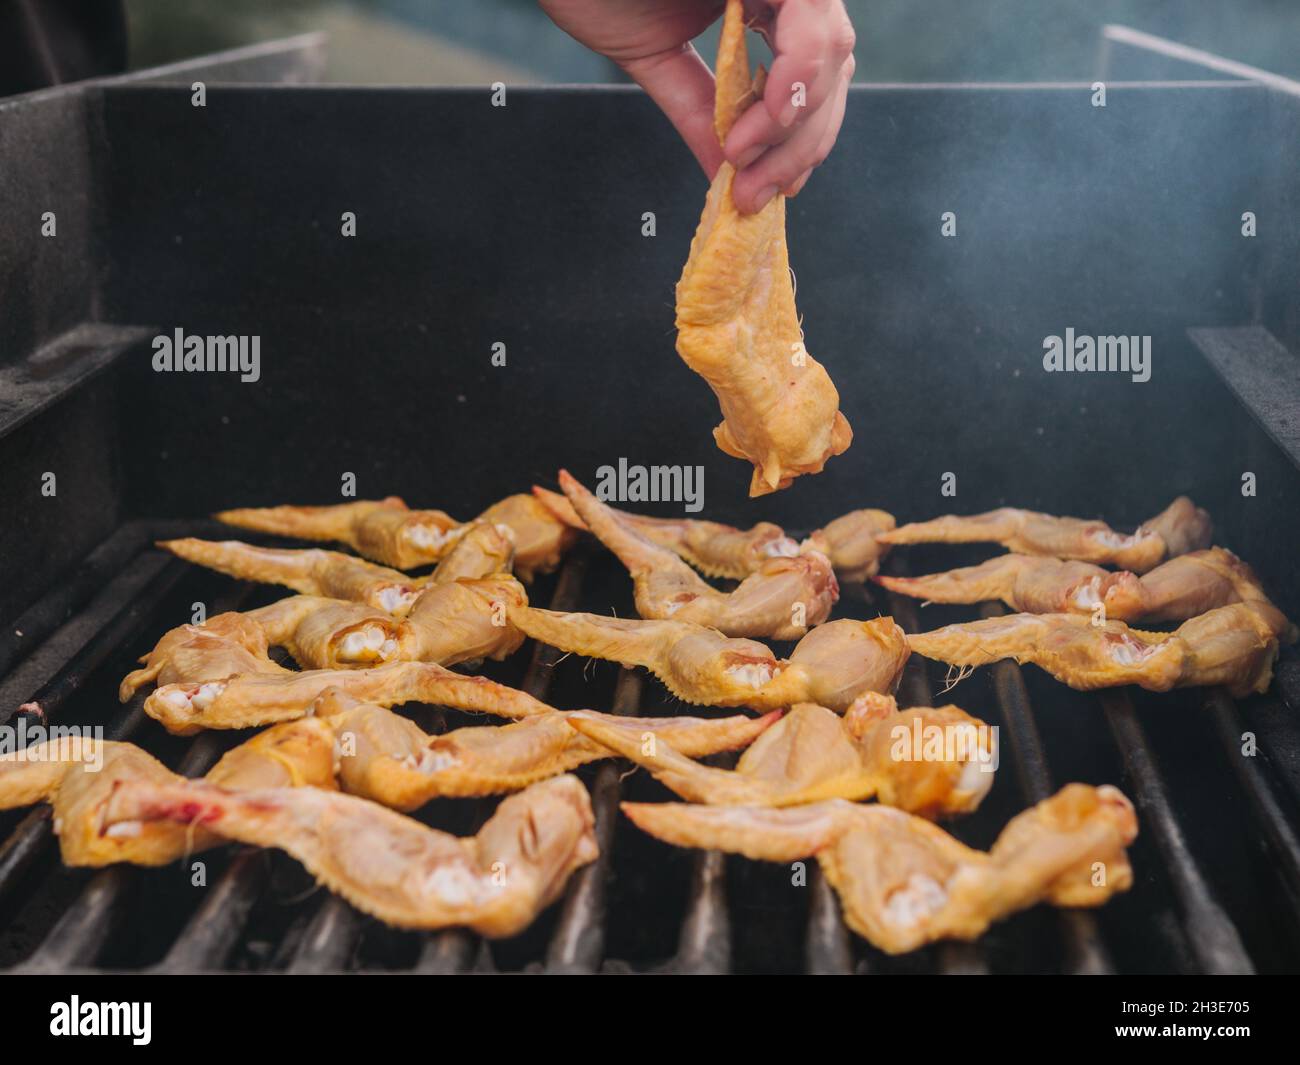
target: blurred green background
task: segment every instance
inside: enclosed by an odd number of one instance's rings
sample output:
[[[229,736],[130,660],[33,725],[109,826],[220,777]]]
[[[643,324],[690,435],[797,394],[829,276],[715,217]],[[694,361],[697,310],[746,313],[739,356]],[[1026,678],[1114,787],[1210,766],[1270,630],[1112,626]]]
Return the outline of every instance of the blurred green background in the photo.
[[[532,0],[126,0],[131,32],[132,66],[138,68],[308,30],[325,30],[330,36],[327,81],[351,83],[475,84],[498,79],[514,83],[603,82],[623,80],[613,65],[590,53],[551,25]],[[1107,23],[1124,24],[1282,74],[1300,77],[1300,3],[1295,0],[847,0],[858,35],[858,81],[1004,81],[1087,80],[1096,73],[1100,28]],[[713,36],[707,34],[700,47],[710,55]]]

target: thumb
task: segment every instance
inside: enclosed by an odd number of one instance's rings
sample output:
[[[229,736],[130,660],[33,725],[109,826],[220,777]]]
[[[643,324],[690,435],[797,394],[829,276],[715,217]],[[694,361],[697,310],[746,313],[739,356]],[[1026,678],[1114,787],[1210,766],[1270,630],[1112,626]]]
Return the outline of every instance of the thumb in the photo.
[[[678,47],[651,56],[623,61],[619,64],[646,92],[663,111],[697,159],[711,181],[724,158],[713,124],[715,91],[713,74],[689,42]]]

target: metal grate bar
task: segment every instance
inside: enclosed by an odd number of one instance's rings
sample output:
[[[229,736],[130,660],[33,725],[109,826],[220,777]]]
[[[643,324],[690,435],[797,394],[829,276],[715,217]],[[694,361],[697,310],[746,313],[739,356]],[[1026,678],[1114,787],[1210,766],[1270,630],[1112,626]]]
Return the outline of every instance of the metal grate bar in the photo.
[[[52,810],[48,805],[43,804],[32,809],[21,821],[0,847],[0,902],[4,901],[35,861],[52,836]]]
[[[0,847],[0,902],[13,889],[53,837],[52,808],[46,804],[41,804],[30,811]],[[142,709],[145,693],[138,693],[125,709],[115,716],[105,730],[105,738],[109,740],[127,740],[146,719]]]
[[[1233,702],[1224,690],[1215,688],[1207,693],[1206,706],[1224,746],[1226,756],[1253,806],[1288,887],[1294,908],[1300,905],[1300,844],[1257,757],[1247,757],[1241,753],[1242,731],[1241,722]]]
[[[1215,899],[1188,846],[1181,827],[1174,816],[1169,797],[1144,731],[1138,720],[1129,694],[1120,688],[1101,693],[1101,699],[1108,723],[1124,759],[1129,779],[1142,813],[1142,824],[1150,827],[1170,878],[1183,915],[1188,945],[1199,967],[1207,973],[1253,974],[1254,969],[1233,923]]]
[[[164,972],[190,972],[221,967],[235,947],[267,878],[267,864],[264,853],[258,850],[247,850],[236,856],[173,943],[165,958],[154,970]]]
[[[992,666],[994,689],[1011,742],[1011,748],[1021,789],[1030,805],[1050,797],[1055,788],[1033,712],[1020,666],[1012,661],[1001,661]],[[1067,959],[1066,970],[1071,973],[1097,975],[1113,973],[1113,966],[1093,915],[1080,910],[1060,910],[1059,917]],[[982,618],[1002,617],[1006,612],[1001,603],[984,603],[979,610]]]
[[[708,851],[697,854],[694,864],[688,909],[680,935],[677,954],[672,967],[675,971],[691,974],[723,974],[729,971],[731,947],[730,924],[725,895],[725,857],[721,852]]]
[[[60,969],[68,967],[89,967],[95,963],[115,923],[129,910],[128,897],[139,871],[131,866],[117,865],[97,871],[28,961],[27,966],[40,970]],[[186,777],[199,776],[213,765],[220,754],[221,740],[211,732],[200,736],[189,748],[177,771]],[[139,708],[142,698],[137,698],[125,717],[144,716]]]
[[[23,636],[0,636],[0,672],[19,663],[0,686],[0,724],[10,719],[19,701],[36,700],[47,714],[57,714],[126,642],[136,639],[187,570],[169,556],[142,549],[153,526],[132,522],[96,548],[68,581],[36,603],[13,625]],[[1193,857],[1129,695],[1121,691],[1102,694],[1101,701],[1143,816],[1175,892],[1188,948],[1198,968],[1212,972],[1252,972],[1253,966],[1236,929]],[[620,768],[612,759],[597,767],[591,794],[601,858],[572,877],[545,952],[547,972],[600,973],[607,948],[607,901],[618,815]],[[239,851],[153,971],[188,972],[224,966],[237,948],[270,875],[265,851]],[[14,971],[41,973],[94,966],[132,912],[133,890],[142,874],[128,866],[94,871],[35,952]],[[1258,760],[1238,756],[1242,724],[1238,709],[1224,691],[1206,692],[1205,707],[1261,823],[1300,924],[1300,842],[1274,778]],[[726,894],[726,857],[717,851],[695,854],[690,893],[671,972],[724,973],[731,968],[731,927]],[[291,972],[333,972],[353,966],[366,918],[341,899],[322,892],[320,906],[302,916],[278,961]],[[1016,664],[1004,661],[990,671],[1020,789],[1031,803],[1053,793],[1053,778],[1022,672]],[[802,961],[812,973],[852,973],[856,960],[836,895],[815,862],[809,876],[810,901]],[[53,842],[51,809],[45,805],[32,810],[0,846],[0,900],[15,888]],[[494,966],[483,939],[465,929],[451,929],[425,936],[416,972],[462,972]],[[1060,911],[1066,970],[1078,973],[1112,972],[1112,962],[1093,913]],[[932,953],[939,971],[948,974],[989,972],[989,950],[981,943],[942,943]],[[196,777],[211,766],[233,739],[223,733],[203,733],[188,747],[177,772]],[[535,643],[521,688],[545,701],[561,652]],[[578,609],[588,556],[573,554],[559,575],[551,608]],[[900,702],[930,706],[933,696],[927,664],[914,656],[903,676]],[[104,732],[109,739],[130,739],[146,722],[142,693],[113,715]],[[618,675],[612,713],[636,715],[644,679],[625,669]],[[1284,655],[1278,666],[1278,692],[1288,707],[1300,700],[1300,659]],[[904,630],[917,632],[916,603],[891,594],[889,608]],[[213,604],[213,612],[235,608],[254,588],[243,583]],[[984,618],[1006,613],[1001,604],[982,604]],[[72,620],[62,620],[84,602],[86,608]],[[483,802],[480,825],[495,804]]]
[[[983,975],[990,971],[979,946],[969,943],[946,942],[938,945],[937,956],[939,972],[945,975]],[[900,687],[904,694],[906,706],[933,706],[933,695],[924,661],[914,654],[909,658]],[[891,614],[896,622],[909,634],[919,631],[918,614],[914,601],[907,597],[891,592],[888,596]],[[894,567],[896,573],[902,570],[901,563],[895,561]]]
[[[694,858],[686,912],[679,938],[677,953],[668,966],[670,971],[702,975],[725,974],[731,970],[731,940],[730,917],[726,899],[726,855],[719,851],[698,851]],[[734,751],[716,755],[715,764],[727,768],[733,768],[738,758]]]
[[[43,803],[27,814],[0,847],[0,901],[15,886],[53,837],[53,810]],[[138,693],[104,730],[106,740],[128,740],[144,721],[144,693]]]
[[[185,563],[161,552],[148,551],[138,556],[96,596],[81,613],[63,625],[0,683],[0,724],[6,724],[24,701],[38,703],[47,718],[55,716],[62,705],[110,655],[139,632],[160,603],[186,572]]]
[[[414,971],[436,975],[444,975],[448,973],[464,973],[473,965],[478,949],[478,938],[463,928],[449,928],[445,931],[427,937]]]
[[[1300,713],[1300,654],[1288,647],[1284,647],[1280,649],[1275,671],[1275,685],[1285,705],[1294,713]]]
[[[438,973],[462,971],[473,963],[479,952],[477,938],[463,929],[448,929],[427,936],[416,966],[416,971]],[[588,562],[587,556],[580,552],[571,552],[563,563],[549,608],[562,611],[571,611],[579,605]],[[532,649],[532,655],[520,689],[542,701],[546,701],[556,665],[566,656],[557,649],[535,642]],[[491,814],[485,804],[479,822],[480,826]]]
[[[825,877],[818,862],[813,862],[809,878],[810,903],[805,938],[804,962],[807,973],[821,975],[850,975],[854,973],[853,955],[850,932],[844,921],[838,896]],[[871,607],[872,601],[864,584],[853,582],[842,585],[842,598],[860,608]]]
[[[243,927],[265,877],[265,864],[257,861],[236,859],[173,943],[166,958],[154,968],[161,970],[187,971],[219,965],[228,954]],[[230,737],[210,730],[196,737],[177,767],[178,774],[192,778],[205,774],[230,744]],[[214,598],[210,616],[238,609],[250,598],[256,586],[242,581],[232,589]],[[133,699],[120,734],[110,738],[121,739],[134,732],[146,720],[142,709],[144,692]]]
[[[314,973],[335,972],[347,968],[361,933],[362,915],[340,896],[330,895],[323,902],[312,917],[287,968],[289,973]]]
[[[990,969],[979,945],[971,942],[945,941],[937,945],[939,972],[944,975],[989,975]]]
[[[805,965],[809,973],[819,975],[846,975],[853,973],[853,962],[847,927],[843,919],[838,898],[818,865],[814,865],[809,878],[811,897],[805,951]]]
[[[26,967],[41,971],[66,967],[86,967],[93,964],[112,930],[114,920],[127,910],[125,899],[135,879],[136,871],[124,865],[97,871],[27,962]],[[197,776],[205,772],[219,757],[223,742],[215,733],[206,733],[194,740],[177,770],[184,776]],[[116,715],[105,731],[106,740],[126,741],[145,721],[142,705],[146,694],[142,692],[133,697],[125,710]],[[28,831],[32,837],[25,847],[20,844],[18,848],[29,863],[39,852],[41,846],[53,836],[51,817],[35,820],[29,816],[18,832]],[[214,613],[234,609],[250,595],[252,586],[244,585],[217,601]],[[10,870],[7,863],[0,859],[0,891]]]
[[[903,694],[905,707],[932,705],[932,692],[924,660],[915,655],[910,655],[899,687]],[[918,613],[913,599],[888,591],[887,597],[890,614],[894,620],[907,634],[919,632]],[[908,573],[902,563],[895,559],[890,569],[897,575],[904,576]]]
[[[425,974],[442,975],[468,971],[474,964],[480,943],[476,936],[464,929],[450,929],[428,937],[414,970]]]
[[[584,553],[570,553],[563,565],[551,600],[550,609],[560,611],[572,611],[579,606],[589,558]],[[556,666],[566,655],[557,649],[541,644],[535,644],[529,666],[520,688],[535,698],[544,701],[549,690]]]
[[[76,610],[109,582],[113,575],[121,572],[149,541],[150,524],[142,522],[131,522],[124,525],[87,555],[74,572],[8,625],[0,635],[0,676],[6,675],[15,664],[68,620]]]
[[[598,972],[605,950],[605,894],[612,864],[612,851],[620,790],[620,768],[614,759],[608,759],[598,768],[592,794],[596,836],[600,853],[597,859],[574,875],[569,885],[559,922],[548,947],[546,969],[553,973],[586,974]],[[621,716],[637,716],[643,687],[641,676],[628,669],[621,669],[617,680],[611,713]]]
[[[1013,661],[1005,660],[993,664],[991,668],[995,692],[1011,742],[1017,775],[1022,791],[1029,802],[1036,803],[1049,797],[1054,791],[1052,776],[1030,703],[1028,693],[1020,667]],[[1007,612],[999,603],[981,604],[980,614],[983,619],[1004,616]]]
[[[111,934],[119,927],[129,908],[128,891],[136,870],[125,866],[114,866],[95,873],[74,904],[67,909],[36,952],[18,971],[33,972],[47,972],[93,965]]]

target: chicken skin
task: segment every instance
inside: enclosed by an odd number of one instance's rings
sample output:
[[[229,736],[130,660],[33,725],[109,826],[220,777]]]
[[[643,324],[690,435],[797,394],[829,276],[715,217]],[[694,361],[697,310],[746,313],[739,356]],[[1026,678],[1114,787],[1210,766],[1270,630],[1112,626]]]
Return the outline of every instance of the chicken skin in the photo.
[[[284,647],[304,670],[358,669],[391,662],[424,662],[447,666],[489,658],[502,659],[517,650],[525,636],[510,623],[507,607],[528,604],[522,585],[508,575],[480,580],[463,580],[427,586],[406,618],[398,620],[362,604],[311,596],[294,596],[243,614],[231,612],[215,616],[202,625],[183,624],[165,634],[151,652],[140,659],[145,664],[125,677],[119,688],[119,698],[125,702],[144,684],[195,686],[247,673],[284,674],[291,672],[269,658],[269,647]]]
[[[838,597],[838,586],[829,560],[819,552],[768,559],[757,571],[744,579],[734,591],[725,593],[713,588],[673,552],[655,544],[639,535],[563,469],[558,476],[569,501],[591,531],[618,557],[633,577],[637,610],[646,619],[673,619],[716,628],[727,636],[793,640],[825,621]]]
[[[1131,802],[1114,787],[1072,784],[1011,820],[988,852],[968,848],[930,821],[887,806],[834,800],[792,808],[622,803],[625,814],[646,833],[676,846],[716,849],[758,860],[788,863],[815,856],[841,902],[845,920],[854,931],[888,954],[903,954],[940,939],[976,940],[992,923],[1043,901],[1061,907],[1096,907],[1131,886],[1133,878],[1125,848],[1135,839],[1138,826]]]
[[[439,561],[433,571],[423,582],[424,586],[448,583],[463,579],[479,579],[495,574],[510,573],[515,557],[514,535],[509,526],[477,520],[466,525],[453,546]]]
[[[888,617],[865,622],[841,620],[821,625],[799,641],[788,659],[777,659],[769,648],[756,641],[726,637],[717,630],[678,621],[628,620],[581,613],[563,613],[532,608],[511,608],[510,619],[524,634],[559,649],[648,669],[677,697],[690,704],[770,710],[809,701],[843,713],[863,691],[891,692],[896,688],[909,653],[904,632]]]
[[[12,809],[44,802],[51,803],[63,861],[70,866],[100,866],[121,862],[157,867],[222,841],[203,829],[162,822],[122,821],[105,830],[105,809],[118,785],[131,781],[158,784],[177,784],[184,780],[133,743],[52,739],[16,756],[0,757],[0,809]],[[334,788],[334,732],[322,722],[307,718],[265,731],[230,751],[206,774],[207,782],[232,790],[292,787]]]
[[[888,553],[888,546],[877,539],[879,533],[896,528],[893,516],[882,510],[864,509],[845,514],[809,536],[799,545],[779,526],[763,521],[746,530],[711,521],[681,518],[654,518],[605,506],[621,523],[655,545],[668,549],[708,577],[740,580],[760,570],[770,559],[816,551],[828,557],[839,580],[860,582],[878,572],[881,559]],[[565,496],[534,485],[533,493],[555,516],[574,529],[587,530],[587,526]]]
[[[235,612],[227,612],[208,619],[203,625],[181,625],[164,634],[152,651],[141,657],[142,667],[129,673],[119,685],[119,699],[127,702],[141,686],[156,682],[159,686],[190,685],[242,674],[292,675],[292,671],[273,661],[269,656],[269,645],[265,629],[248,615]]]
[[[398,496],[379,500],[320,506],[285,506],[228,510],[216,514],[217,520],[246,529],[309,540],[341,542],[349,546],[366,558],[403,571],[440,561],[475,522],[461,523],[440,510],[410,510]],[[516,572],[523,581],[554,568],[573,539],[574,533],[529,495],[514,495],[491,506],[475,521],[509,528],[514,542]]]
[[[531,494],[519,493],[507,497],[487,508],[476,520],[507,527],[513,535],[515,553],[512,570],[524,583],[531,583],[536,574],[554,571],[577,538],[576,532],[557,518]]]
[[[254,546],[237,541],[205,541],[194,537],[159,542],[158,546],[183,559],[238,579],[284,586],[300,593],[358,602],[397,617],[405,616],[421,592],[424,581],[343,553],[318,549],[273,549]]]
[[[508,573],[480,579],[459,579],[451,582],[430,584],[421,594],[403,623],[396,657],[401,660],[433,663],[449,666],[485,659],[503,660],[519,648],[525,637],[509,620],[509,608],[527,606],[528,600],[523,586]]]
[[[1258,577],[1250,567],[1230,551],[1221,547],[1194,551],[1174,557],[1140,577],[1129,573],[1107,574],[1100,587],[1107,616],[1122,620],[1181,621],[1190,619],[1214,609],[1236,603],[1268,602]]]
[[[892,591],[932,602],[966,604],[998,599],[1014,610],[1029,613],[1085,613],[1122,621],[1183,621],[1224,605],[1266,599],[1254,572],[1234,554],[1220,547],[1175,557],[1141,576],[1129,571],[1112,572],[1095,565],[1036,556],[1009,554],[995,557],[979,565],[919,577],[877,577],[876,582]]]
[[[677,350],[687,365],[705,379],[718,397],[724,420],[713,432],[720,450],[754,464],[749,494],[754,497],[787,487],[797,475],[820,473],[827,459],[846,450],[853,436],[848,421],[839,410],[839,395],[824,368],[806,352],[796,307],[785,239],[785,197],[778,194],[757,214],[741,215],[732,198],[733,166],[724,161],[713,180],[676,293]],[[728,0],[718,52],[715,126],[720,143],[752,94],[741,0]]]
[[[464,728],[434,736],[424,734],[413,722],[375,704],[362,703],[336,688],[326,690],[312,707],[312,716],[272,726],[224,755],[203,779],[233,791],[304,786],[343,790],[396,809],[413,811],[438,796],[473,797],[512,792],[615,753],[570,728],[561,711],[552,711],[505,726]],[[19,755],[0,756],[0,809],[18,808],[40,802],[52,803],[65,864],[81,866],[124,862],[157,866],[222,841],[211,833],[165,822],[123,823],[103,834],[104,806],[118,782],[131,780],[165,783],[184,780],[132,743],[80,740],[50,740]],[[760,718],[625,718],[594,714],[595,719],[638,728],[639,732],[669,741],[693,758],[744,747],[780,718],[779,710]]]
[[[1294,641],[1295,631],[1284,616],[1265,600],[1223,606],[1182,623],[1173,633],[1142,631],[1114,619],[1098,626],[1090,617],[1076,614],[1016,614],[953,625],[906,637],[912,649],[923,656],[961,666],[977,666],[1008,658],[1037,665],[1074,689],[1087,690],[1131,684],[1156,692],[1179,687],[1224,685],[1235,698],[1267,690],[1280,640]]]
[[[368,559],[403,571],[438,561],[458,539],[461,524],[440,510],[411,510],[400,497],[391,496],[377,501],[364,501],[318,506],[277,506],[262,508],[240,508],[221,511],[214,515],[221,522],[241,528],[293,538],[346,544]]]
[[[461,674],[432,663],[396,662],[367,669],[314,670],[273,674],[246,673],[200,683],[172,683],[159,687],[144,700],[143,711],[175,735],[189,735],[205,729],[238,729],[262,726],[306,717],[320,694],[334,686],[359,699],[385,706],[422,702],[515,719],[550,712],[555,709],[525,693],[481,677]]]
[[[0,758],[0,810],[50,801],[63,861],[70,866],[98,867],[121,862],[157,867],[233,839],[279,847],[299,858],[322,882],[365,911],[404,928],[466,924],[488,935],[517,932],[557,894],[572,870],[597,856],[587,793],[573,777],[559,775],[507,800],[473,840],[461,840],[432,830],[366,800],[335,792],[336,722],[309,718],[272,727],[226,754],[201,782],[187,781],[131,743],[89,741],[95,747],[74,749],[64,741],[50,741],[26,752],[25,758]],[[721,723],[705,722],[719,742]],[[344,757],[341,772],[347,777],[350,762]],[[287,796],[296,790],[304,796],[301,802]]]
[[[1102,521],[1059,517],[1006,507],[975,516],[945,516],[929,521],[910,524],[879,534],[879,540],[891,545],[925,543],[1000,543],[1012,552],[1117,566],[1142,575],[1166,559],[1210,546],[1212,527],[1208,514],[1186,497],[1179,497],[1162,513],[1140,526],[1133,534],[1119,534]]]
[[[761,522],[746,530],[715,522],[693,519],[658,518],[635,514],[606,506],[607,510],[628,528],[649,542],[671,551],[708,577],[741,580],[756,572],[772,558],[793,557],[799,554],[799,545],[776,524]],[[587,526],[565,495],[534,485],[533,494],[556,517],[575,530],[587,530]]]
[[[551,711],[502,726],[472,726],[437,735],[427,735],[413,722],[375,704],[361,702],[341,691],[328,689],[315,703],[312,720],[323,721],[335,735],[339,782],[343,790],[400,810],[415,810],[436,797],[476,797],[518,790],[535,782],[614,755],[613,751],[570,727],[563,712]],[[588,712],[594,720],[633,730],[637,736],[652,736],[697,757],[745,747],[782,716],[779,710],[757,719],[742,715],[712,719],[685,717],[624,717]]]
[[[891,696],[869,693],[858,698],[844,717],[811,703],[798,704],[747,748],[733,770],[709,767],[691,759],[670,736],[649,736],[634,718],[624,721],[585,711],[567,715],[568,724],[591,740],[648,769],[656,779],[688,801],[713,805],[794,806],[836,798],[854,801],[874,797],[884,803],[930,818],[974,811],[992,786],[994,754],[987,729],[956,706],[914,708],[900,712]],[[921,744],[937,744],[929,753]]]
[[[245,617],[261,627],[270,646],[284,647],[302,668],[325,668],[364,667],[402,658],[401,645],[408,638],[408,624],[361,604],[313,596],[292,596],[247,613]]]
[[[838,578],[846,582],[860,583],[878,573],[881,562],[889,550],[889,545],[879,538],[881,534],[894,529],[896,525],[894,517],[886,511],[868,508],[849,512],[813,533],[801,543],[801,551],[817,550],[828,556]]]
[[[358,908],[394,927],[427,930],[463,925],[489,937],[510,936],[522,930],[560,894],[572,873],[599,856],[589,795],[577,778],[565,775],[545,780],[505,799],[476,836],[464,839],[426,827],[417,821],[359,797],[315,788],[267,788],[243,793],[195,782],[121,781],[104,808],[103,831],[110,834],[119,824],[163,823],[206,830],[228,840],[281,849],[299,861],[320,883]]]

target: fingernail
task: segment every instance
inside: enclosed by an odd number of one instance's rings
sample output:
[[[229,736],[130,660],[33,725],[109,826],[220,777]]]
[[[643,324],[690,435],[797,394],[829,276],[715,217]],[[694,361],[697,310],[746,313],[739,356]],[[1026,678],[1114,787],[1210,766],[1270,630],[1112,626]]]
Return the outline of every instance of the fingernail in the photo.
[[[734,164],[736,170],[743,170],[754,162],[765,150],[765,146],[761,145],[755,145],[739,155]]]
[[[790,185],[783,190],[783,194],[788,198],[795,198],[805,185],[810,175],[810,172],[805,172]]]
[[[797,106],[793,103],[789,103],[783,108],[778,116],[777,120],[780,126],[784,128],[789,128],[794,122],[798,112]]]
[[[756,195],[754,200],[756,212],[763,209],[779,191],[777,185],[769,185],[760,190]]]

